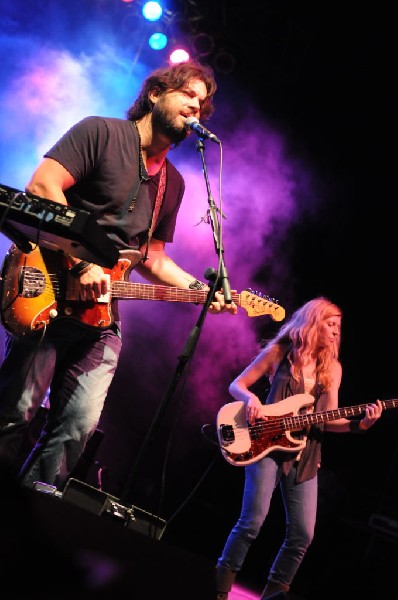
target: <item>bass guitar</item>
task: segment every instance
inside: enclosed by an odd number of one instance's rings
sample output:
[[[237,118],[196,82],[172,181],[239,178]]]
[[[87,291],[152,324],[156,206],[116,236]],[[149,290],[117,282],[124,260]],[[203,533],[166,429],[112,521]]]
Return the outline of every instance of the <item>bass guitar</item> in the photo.
[[[263,412],[265,419],[257,419],[254,424],[249,424],[246,417],[246,404],[242,401],[236,401],[228,403],[221,407],[217,415],[217,435],[222,454],[229,463],[235,466],[245,466],[261,459],[271,452],[277,450],[292,452],[298,452],[306,446],[306,439],[294,438],[294,432],[301,432],[309,426],[329,421],[361,415],[365,411],[367,404],[363,404],[318,412],[313,412],[314,397],[308,394],[297,394],[273,404],[264,405]],[[381,401],[383,409],[398,408],[398,399]]]
[[[0,294],[1,321],[6,329],[12,333],[23,336],[36,332],[61,319],[74,320],[84,326],[98,328],[108,327],[113,322],[112,307],[112,299],[134,299],[203,304],[207,301],[207,291],[185,289],[163,285],[157,285],[127,282],[130,274],[143,255],[137,251],[121,251],[119,260],[112,269],[102,268],[108,278],[109,293],[94,300],[80,301],[78,290],[78,281],[69,274],[64,254],[37,246],[31,252],[26,254],[13,245],[6,254],[1,271]],[[249,290],[239,293],[232,293],[232,300],[240,307],[244,308],[249,316],[270,315],[273,320],[280,321],[285,317],[285,310],[272,299],[267,296],[258,295]]]

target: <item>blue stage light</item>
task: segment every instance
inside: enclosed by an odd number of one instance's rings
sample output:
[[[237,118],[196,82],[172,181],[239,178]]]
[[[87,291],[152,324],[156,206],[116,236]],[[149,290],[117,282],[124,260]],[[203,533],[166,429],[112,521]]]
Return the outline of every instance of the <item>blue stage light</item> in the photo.
[[[166,35],[163,33],[158,32],[151,35],[148,41],[150,47],[154,50],[161,50],[165,48],[167,44],[168,40]]]

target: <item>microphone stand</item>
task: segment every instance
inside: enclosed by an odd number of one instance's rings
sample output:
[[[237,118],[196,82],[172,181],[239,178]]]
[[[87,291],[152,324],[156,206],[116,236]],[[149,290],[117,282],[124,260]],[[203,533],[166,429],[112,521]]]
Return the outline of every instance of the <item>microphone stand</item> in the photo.
[[[222,289],[226,304],[231,304],[232,300],[231,295],[231,290],[226,267],[224,261],[224,252],[221,233],[221,227],[217,217],[217,208],[215,205],[211,192],[204,154],[205,147],[203,141],[203,137],[199,137],[196,144],[197,150],[201,154],[202,167],[205,179],[208,197],[209,211],[210,220],[211,224],[216,252],[219,261],[219,265],[215,282],[215,286],[219,289]],[[220,219],[222,219],[224,215],[220,214]]]
[[[222,251],[222,247],[220,237],[220,227],[217,218],[217,210],[211,194],[209,181],[204,156],[204,147],[203,140],[199,139],[197,143],[197,148],[201,153],[203,169],[208,195],[209,209],[216,248],[219,256],[220,267],[217,274],[212,268],[206,269],[204,276],[208,279],[209,291],[205,302],[203,306],[196,324],[191,331],[185,344],[179,359],[177,367],[163,399],[158,408],[135,460],[126,482],[122,490],[120,499],[123,503],[127,503],[131,495],[137,472],[140,466],[141,460],[150,443],[151,443],[160,424],[162,418],[172,398],[180,378],[186,365],[193,355],[202,330],[205,317],[212,302],[216,291],[220,288],[219,284],[221,281],[224,292],[225,299],[231,303],[231,292],[227,276],[227,272],[223,262]]]

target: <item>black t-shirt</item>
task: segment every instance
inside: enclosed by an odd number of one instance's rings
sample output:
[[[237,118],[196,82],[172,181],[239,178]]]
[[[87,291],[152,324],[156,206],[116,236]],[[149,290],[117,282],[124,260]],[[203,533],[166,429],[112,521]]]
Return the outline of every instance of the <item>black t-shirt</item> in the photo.
[[[77,182],[64,193],[71,206],[89,211],[119,248],[140,247],[146,240],[161,173],[149,178],[145,170],[140,174],[139,138],[134,124],[129,120],[91,116],[84,119],[72,126],[45,155],[57,161],[70,172]],[[164,196],[153,237],[164,242],[172,242],[179,208],[181,203],[185,188],[183,177],[170,161],[166,159],[167,169],[167,182]],[[134,208],[128,211],[134,197]]]

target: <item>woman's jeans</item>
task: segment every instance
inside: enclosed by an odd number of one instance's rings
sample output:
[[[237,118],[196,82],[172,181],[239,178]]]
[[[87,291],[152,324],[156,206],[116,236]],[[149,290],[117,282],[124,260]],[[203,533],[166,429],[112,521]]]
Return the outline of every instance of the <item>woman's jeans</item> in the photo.
[[[269,574],[269,580],[290,586],[298,569],[313,538],[316,518],[317,502],[317,476],[308,481],[301,483],[294,483],[296,469],[294,465],[288,475],[283,474],[281,466],[269,455],[257,462],[245,467],[245,481],[242,507],[240,517],[230,533],[218,562],[219,565],[236,572],[240,570],[253,540],[258,536],[261,527],[268,513],[273,492],[279,482],[281,490],[286,516],[286,534],[282,545],[274,561]]]
[[[107,393],[115,372],[121,348],[120,328],[115,323],[111,328],[94,330],[69,322],[59,323],[41,339],[36,335],[25,338],[7,335],[4,361],[0,369],[0,425],[3,432],[7,432],[31,420],[43,401],[49,388],[49,406],[44,427],[36,444],[23,466],[20,474],[22,483],[31,488],[36,480],[58,486],[71,471],[82,454],[87,441],[97,427]]]

